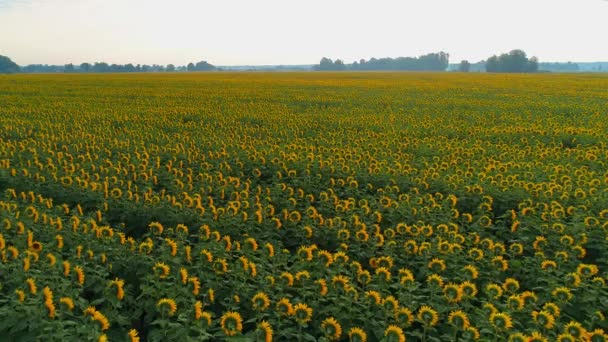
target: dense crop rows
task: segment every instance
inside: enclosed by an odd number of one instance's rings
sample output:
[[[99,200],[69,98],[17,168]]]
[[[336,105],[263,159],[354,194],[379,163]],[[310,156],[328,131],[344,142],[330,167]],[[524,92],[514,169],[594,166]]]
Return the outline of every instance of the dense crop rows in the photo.
[[[606,341],[608,305],[608,157],[608,77],[581,75],[497,75],[349,73],[335,74],[218,74],[0,76],[0,335],[15,340],[165,341],[214,339],[255,340],[447,341],[451,340],[544,341]]]

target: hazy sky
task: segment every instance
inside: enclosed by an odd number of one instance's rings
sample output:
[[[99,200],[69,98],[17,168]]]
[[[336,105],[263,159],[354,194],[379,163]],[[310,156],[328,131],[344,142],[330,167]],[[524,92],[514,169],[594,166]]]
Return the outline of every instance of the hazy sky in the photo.
[[[349,63],[360,58],[410,56],[443,50],[450,53],[450,62],[458,62],[462,59],[477,61],[494,54],[520,48],[544,61],[608,61],[608,0],[383,0],[367,1],[347,0],[216,0],[0,0],[0,54],[9,56],[18,64],[58,64],[103,61],[110,63],[174,64],[178,65],[204,60],[216,65],[307,64],[317,63],[321,57],[340,58]]]

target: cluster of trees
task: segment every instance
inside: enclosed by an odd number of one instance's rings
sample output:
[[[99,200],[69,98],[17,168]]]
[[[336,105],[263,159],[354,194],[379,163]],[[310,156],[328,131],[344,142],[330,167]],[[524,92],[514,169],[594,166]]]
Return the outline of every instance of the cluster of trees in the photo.
[[[526,53],[521,50],[513,50],[508,53],[504,53],[499,56],[494,55],[487,60],[485,64],[487,73],[488,72],[524,73],[533,72],[538,72],[539,63],[536,57],[527,58]]]
[[[486,60],[475,63],[471,63],[467,60],[463,60],[457,65],[450,66],[450,70],[464,72],[474,71],[478,72],[483,71],[489,72],[516,73],[527,73],[539,71],[539,62],[537,57],[528,58],[525,52],[521,50],[513,50],[508,53],[504,53],[498,56],[494,55]],[[557,63],[561,65],[563,63]]]
[[[205,61],[202,61],[195,64],[191,63],[190,63],[186,66],[187,71],[212,71],[217,69],[216,67],[212,65]]]
[[[449,63],[449,54],[442,52],[437,53],[432,53],[417,57],[379,58],[381,59],[372,58],[368,61],[362,59],[351,64],[345,64],[342,60],[338,59],[334,61],[326,57],[322,58],[319,64],[313,69],[321,71],[339,71],[346,70],[361,71],[384,70],[422,71],[445,71]]]
[[[159,65],[123,64],[109,64],[104,62],[90,63],[83,63],[79,65],[75,65],[71,63],[62,66],[58,65],[53,65],[33,64],[22,67],[20,67],[9,58],[5,56],[0,55],[0,73],[16,73],[20,72],[27,73],[55,73],[59,72],[74,73],[85,73],[89,72],[96,73],[111,73],[134,72],[164,72],[187,71],[212,71],[218,69],[206,61],[201,61],[195,64],[190,62],[187,66],[176,66],[172,64],[164,65]]]
[[[12,73],[19,72],[20,69],[19,66],[15,63],[9,58],[5,56],[0,55],[0,73]]]

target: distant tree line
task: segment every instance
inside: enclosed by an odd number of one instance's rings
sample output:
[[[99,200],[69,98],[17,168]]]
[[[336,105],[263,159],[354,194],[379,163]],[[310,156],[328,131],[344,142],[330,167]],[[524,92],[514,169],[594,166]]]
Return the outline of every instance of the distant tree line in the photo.
[[[576,63],[568,62],[566,63],[540,63],[539,66],[539,70],[546,71],[579,71],[580,69],[579,65]]]
[[[520,73],[529,73],[538,71],[539,63],[536,57],[527,58],[527,56],[525,52],[521,50],[513,50],[508,53],[504,53],[499,56],[494,55],[486,60],[485,64],[487,72]]]
[[[191,63],[185,66],[176,66],[172,64],[165,65],[127,64],[109,64],[104,62],[88,63],[83,63],[79,65],[70,64],[58,65],[32,64],[20,67],[9,58],[5,56],[0,55],[0,73],[56,73],[60,72],[71,73],[118,73],[141,72],[166,72],[189,71],[213,71],[219,69],[206,61],[201,61],[195,64]]]
[[[445,71],[449,63],[449,54],[442,52],[437,53],[432,53],[417,57],[378,58],[372,58],[368,61],[362,59],[351,64],[345,64],[342,60],[338,59],[334,61],[325,57],[321,59],[319,65],[315,66],[313,70],[324,71],[341,71],[345,70],[360,71],[385,70],[386,71],[394,70],[413,71]]]

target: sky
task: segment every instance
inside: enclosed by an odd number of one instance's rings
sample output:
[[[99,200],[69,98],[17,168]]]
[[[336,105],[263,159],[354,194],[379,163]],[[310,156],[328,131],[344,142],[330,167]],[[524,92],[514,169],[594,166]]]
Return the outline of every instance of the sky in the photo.
[[[110,63],[171,64],[180,65],[204,60],[216,65],[315,64],[323,57],[339,58],[347,62],[374,57],[418,56],[426,53],[444,51],[450,53],[450,62],[457,63],[464,59],[474,62],[514,49],[522,49],[530,56],[537,56],[541,61],[568,61],[579,62],[608,61],[608,0],[376,0],[372,1],[344,0],[94,0],[0,0],[0,55],[8,56],[19,65],[36,64],[60,64],[104,61]]]

